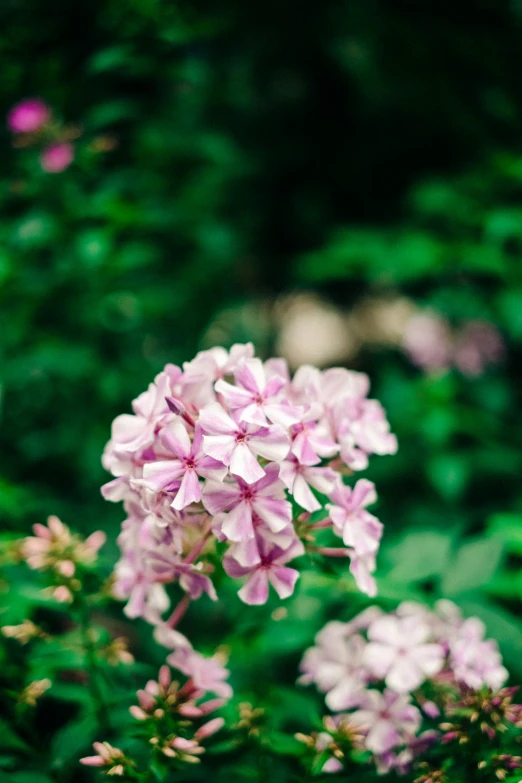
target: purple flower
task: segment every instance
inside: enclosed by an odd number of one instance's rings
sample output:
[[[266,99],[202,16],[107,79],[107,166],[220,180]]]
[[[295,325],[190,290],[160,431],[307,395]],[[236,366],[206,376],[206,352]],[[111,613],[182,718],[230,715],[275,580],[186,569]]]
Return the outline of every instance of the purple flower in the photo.
[[[282,530],[291,522],[292,514],[291,505],[285,498],[284,487],[278,476],[279,470],[277,465],[272,463],[266,466],[265,475],[255,483],[249,485],[239,477],[234,483],[207,482],[204,490],[203,501],[205,508],[213,515],[226,511],[220,529],[230,541],[239,542],[254,538],[253,516],[258,515],[271,530],[276,533]]]
[[[167,460],[163,459],[153,462],[146,463],[143,467],[143,482],[145,486],[157,492],[163,491],[176,493],[171,505],[175,510],[181,510],[192,503],[196,503],[201,500],[202,494],[199,477],[212,478],[220,481],[225,477],[227,470],[223,464],[204,454],[202,448],[202,432],[200,427],[196,426],[192,444],[185,425],[178,419],[162,429],[160,437],[162,446],[176,458]]]
[[[225,681],[229,675],[229,671],[223,667],[216,657],[206,657],[189,648],[181,647],[168,656],[167,661],[172,667],[176,668],[191,679],[196,689],[206,692],[212,692],[225,699],[229,699],[233,693],[231,686]]]
[[[238,414],[239,420],[245,422],[263,427],[267,425],[269,421],[287,427],[298,422],[300,412],[294,407],[280,399],[280,393],[286,386],[285,378],[275,375],[268,379],[262,362],[256,358],[242,360],[236,370],[234,376],[236,385],[232,385],[224,380],[219,380],[215,385],[215,391],[221,395],[230,411]]]
[[[40,157],[40,162],[42,169],[48,173],[59,173],[67,169],[71,164],[74,158],[74,146],[68,142],[60,142],[49,145],[42,150]]]
[[[269,460],[282,461],[290,449],[289,439],[284,430],[278,426],[262,427],[234,421],[219,404],[215,403],[207,406],[202,410],[199,422],[205,434],[203,438],[203,451],[229,468],[231,473],[243,478],[249,485],[264,477],[265,472],[257,460],[257,455]]]
[[[50,109],[45,102],[37,98],[26,99],[15,105],[10,111],[8,115],[7,121],[9,129],[14,133],[32,133],[38,131],[49,121],[51,114]]]
[[[364,697],[366,684],[369,678],[364,662],[365,640],[358,634],[349,636],[347,624],[334,621],[327,624],[316,638],[316,647],[311,648],[306,652],[301,664],[301,669],[304,673],[299,682],[304,683],[316,682],[318,690],[326,693],[326,704],[332,711],[339,711],[359,706]]]
[[[387,687],[399,693],[406,693],[414,690],[428,677],[432,676],[441,670],[444,662],[444,651],[440,644],[428,643],[430,628],[414,616],[399,617],[383,616],[373,621],[368,630],[369,643],[365,651],[365,661],[370,670],[377,678],[384,678]]]
[[[365,743],[368,750],[378,755],[383,754],[395,747],[406,744],[414,737],[421,725],[421,714],[417,708],[410,703],[409,696],[399,694],[387,689],[383,693],[373,690],[368,690],[362,707],[349,717],[352,721],[366,731]]]
[[[345,545],[353,548],[357,556],[363,556],[376,553],[378,549],[383,527],[379,520],[366,510],[367,506],[374,503],[377,498],[374,483],[361,478],[355,485],[353,489],[339,481],[331,493],[329,498],[334,502],[327,506],[335,529],[342,538]]]
[[[430,311],[414,315],[408,322],[403,335],[403,346],[406,354],[415,365],[429,371],[442,370],[448,368],[451,362],[452,338],[450,327],[446,320],[435,313]]]
[[[259,563],[251,567],[241,566],[228,552],[224,559],[223,564],[228,575],[234,578],[249,577],[237,595],[246,603],[252,605],[264,604],[268,600],[269,588],[269,582],[282,599],[289,597],[294,591],[295,585],[299,576],[299,572],[292,568],[288,568],[285,564],[304,553],[304,547],[298,539],[286,550],[272,544],[264,538],[260,537],[258,541],[258,546],[261,558]]]
[[[310,513],[323,508],[309,487],[313,487],[321,493],[326,495],[333,490],[338,474],[330,468],[314,467],[301,464],[292,453],[280,464],[279,475],[282,481],[299,505]]]
[[[339,452],[339,445],[333,440],[325,422],[318,422],[322,414],[322,406],[317,403],[307,406],[301,417],[300,421],[291,428],[293,439],[291,450],[302,465],[315,465],[320,462],[321,457],[332,457]]]
[[[485,685],[495,691],[500,689],[508,678],[508,672],[502,664],[502,660],[497,643],[493,640],[484,640],[485,626],[479,618],[469,618],[462,623],[457,635],[450,644],[450,664],[454,672],[456,680],[463,683],[474,690],[478,690]]]

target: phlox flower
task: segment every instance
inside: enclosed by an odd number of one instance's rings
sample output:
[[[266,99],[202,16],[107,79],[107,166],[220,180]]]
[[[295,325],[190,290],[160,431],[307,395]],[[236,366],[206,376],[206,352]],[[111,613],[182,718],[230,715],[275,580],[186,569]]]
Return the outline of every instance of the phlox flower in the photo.
[[[254,537],[253,517],[256,513],[273,532],[279,532],[291,522],[291,505],[285,498],[284,487],[278,476],[279,470],[276,464],[271,463],[266,467],[264,476],[250,485],[239,477],[232,483],[220,483],[216,481],[207,481],[204,492],[203,503],[208,512],[213,515],[228,512],[222,516],[221,530],[230,541],[243,541]]]
[[[246,603],[252,605],[265,604],[268,598],[270,583],[282,599],[289,597],[293,593],[299,574],[298,570],[285,566],[288,562],[305,553],[302,542],[297,539],[288,549],[284,550],[259,536],[257,542],[261,560],[252,567],[240,565],[228,552],[224,559],[223,563],[226,573],[234,578],[248,577],[245,583],[238,593],[239,597]]]
[[[492,639],[484,640],[485,626],[478,618],[469,618],[463,622],[456,637],[450,644],[450,661],[456,680],[476,690],[485,685],[494,690],[499,690],[504,684],[508,677],[508,671],[502,664],[502,659],[496,642]]]
[[[285,388],[286,382],[284,378],[274,375],[268,379],[262,362],[258,358],[246,359],[239,363],[234,375],[236,386],[220,379],[215,385],[215,391],[221,395],[230,411],[235,412],[241,421],[260,426],[266,426],[269,422],[276,423],[286,427],[298,423],[300,416],[300,411],[286,402],[280,400],[280,392]]]
[[[196,426],[192,443],[185,425],[178,419],[161,429],[160,438],[161,444],[175,459],[160,459],[156,461],[146,463],[143,467],[143,477],[142,481],[145,486],[157,492],[161,491],[175,493],[171,504],[174,509],[181,510],[192,503],[196,503],[201,500],[202,492],[199,477],[211,478],[221,481],[227,473],[227,468],[221,463],[209,456],[205,455],[202,449],[203,434],[200,427]]]
[[[373,483],[362,478],[355,485],[353,489],[339,481],[329,495],[333,502],[327,506],[335,529],[342,538],[345,545],[353,548],[357,556],[363,556],[375,553],[378,549],[383,527],[381,523],[371,514],[365,508],[376,501],[375,487]]]
[[[305,673],[299,680],[304,683],[314,681],[319,690],[327,694],[325,700],[328,707],[335,712],[359,706],[365,694],[365,688],[369,679],[364,660],[365,641],[360,635],[346,636],[346,624],[333,621],[326,626],[316,640],[318,646],[308,649],[301,664],[301,670]]]
[[[413,617],[382,616],[374,621],[368,628],[369,643],[365,651],[365,660],[368,667],[375,676],[384,679],[387,687],[399,693],[407,693],[419,686],[427,677],[431,677],[442,669],[444,661],[444,651],[440,644],[427,642],[430,636],[430,628]]]
[[[382,693],[373,689],[367,691],[360,709],[351,714],[350,719],[357,725],[366,730],[365,746],[376,755],[383,754],[395,747],[406,744],[414,737],[421,725],[421,712],[411,703],[408,695],[399,694],[387,689]]]
[[[291,454],[280,464],[279,476],[286,487],[300,506],[309,512],[313,512],[323,508],[309,487],[314,488],[326,496],[333,490],[338,474],[330,468],[309,466],[301,464],[295,455]]]
[[[168,656],[167,661],[171,666],[178,669],[190,679],[196,689],[205,692],[213,692],[218,696],[228,700],[233,694],[231,686],[225,681],[230,672],[222,666],[217,657],[206,657],[192,649],[183,647],[176,650]]]
[[[264,476],[265,472],[257,460],[258,455],[268,460],[281,461],[288,453],[290,446],[289,439],[283,428],[276,425],[261,427],[236,421],[217,402],[203,409],[199,421],[203,431],[203,452],[229,467],[231,473],[240,477],[250,485]]]

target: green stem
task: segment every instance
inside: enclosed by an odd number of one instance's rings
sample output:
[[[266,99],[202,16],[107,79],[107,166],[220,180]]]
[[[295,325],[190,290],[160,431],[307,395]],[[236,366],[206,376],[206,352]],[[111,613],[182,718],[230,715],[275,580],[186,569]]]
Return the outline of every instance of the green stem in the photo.
[[[83,642],[86,657],[90,691],[100,729],[110,733],[110,727],[109,709],[100,686],[99,677],[101,674],[96,653],[96,646],[92,639],[91,630],[91,621],[89,608],[86,600],[81,590],[76,595],[77,603],[79,610],[79,624],[82,632]]]

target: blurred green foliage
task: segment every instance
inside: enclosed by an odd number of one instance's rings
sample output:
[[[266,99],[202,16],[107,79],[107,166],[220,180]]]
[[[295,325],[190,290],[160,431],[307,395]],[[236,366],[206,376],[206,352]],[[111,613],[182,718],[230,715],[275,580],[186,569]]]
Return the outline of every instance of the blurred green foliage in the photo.
[[[264,354],[274,347],[275,327],[256,314],[282,292],[313,289],[347,310],[368,294],[405,295],[446,315],[453,324],[479,317],[496,323],[508,345],[505,364],[471,380],[454,372],[425,376],[394,349],[363,350],[352,365],[369,373],[401,444],[398,456],[375,461],[369,475],[377,481],[386,533],[379,569],[380,601],[452,597],[465,611],[479,614],[499,641],[515,681],[522,676],[522,457],[521,384],[522,350],[522,87],[519,64],[522,35],[522,6],[518,0],[464,0],[460,4],[430,0],[343,0],[333,3],[214,3],[155,0],[94,0],[90,4],[5,0],[0,9],[1,105],[5,112],[24,96],[42,96],[62,120],[82,128],[71,169],[55,176],[40,171],[36,149],[13,149],[6,127],[0,133],[0,324],[1,440],[0,517],[3,530],[24,535],[33,523],[54,512],[78,530],[117,529],[121,510],[102,501],[100,456],[114,416],[124,411],[167,361],[182,362],[211,341],[210,324],[225,319],[227,341],[253,339]],[[326,576],[307,571],[283,621],[272,619],[276,604],[246,612],[225,582],[219,607],[194,609],[192,634],[202,647],[230,641],[233,652],[233,684],[241,693],[280,710],[276,731],[307,730],[321,700],[292,688],[300,655],[327,617],[347,618],[364,605],[340,572]],[[33,758],[31,771],[5,773],[12,783],[79,780],[75,759],[94,737],[83,689],[71,683],[42,704],[41,726],[52,713],[55,738],[45,762],[46,779]],[[19,622],[40,599],[33,582],[10,573],[9,614],[1,622]],[[215,764],[217,779],[255,779],[255,760]],[[37,672],[25,658],[5,670],[30,679],[46,676],[48,659],[37,656]],[[150,629],[127,630],[150,666],[161,662],[161,649],[145,652]],[[122,704],[143,680],[139,668],[117,694]],[[286,780],[295,772],[282,763],[268,768],[271,780]],[[14,643],[0,642],[0,664],[12,659]],[[3,742],[15,746],[23,740],[2,725]]]

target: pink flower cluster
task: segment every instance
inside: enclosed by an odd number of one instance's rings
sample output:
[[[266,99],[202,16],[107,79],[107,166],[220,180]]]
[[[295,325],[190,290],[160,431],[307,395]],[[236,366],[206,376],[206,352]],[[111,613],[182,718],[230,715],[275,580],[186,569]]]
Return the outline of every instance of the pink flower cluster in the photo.
[[[450,324],[441,316],[435,312],[425,311],[416,314],[409,319],[403,332],[403,349],[413,363],[428,371],[442,370],[454,366],[465,375],[472,377],[480,376],[488,365],[495,364],[501,361],[505,353],[505,346],[501,335],[493,324],[482,320],[471,320],[464,324],[460,330],[452,331]]]
[[[216,599],[208,550],[224,550],[223,567],[231,578],[246,578],[238,596],[249,605],[266,603],[270,584],[282,599],[292,595],[299,573],[289,564],[304,553],[314,527],[343,539],[344,547],[314,548],[321,553],[349,557],[351,570],[361,590],[374,595],[373,570],[383,526],[366,508],[376,497],[373,483],[361,479],[352,487],[343,484],[343,476],[366,468],[370,454],[392,454],[398,449],[381,404],[368,398],[369,383],[366,375],[339,368],[322,371],[305,365],[291,378],[285,362],[279,358],[263,362],[255,357],[252,344],[234,345],[229,352],[219,347],[202,352],[181,368],[169,364],[133,403],[133,414],[119,415],[112,424],[112,437],[105,450],[102,463],[116,477],[101,489],[106,499],[123,502],[127,515],[118,541],[123,555],[116,567],[115,595],[128,601],[125,611],[129,617],[141,617],[158,626],[157,633],[173,648],[187,649],[188,641],[170,634],[187,603],[177,608],[166,622],[162,618],[170,603],[164,586],[175,581],[191,600],[204,594]],[[318,523],[310,521],[312,514],[322,517]]]
[[[299,681],[305,684],[314,683],[321,692],[326,693],[326,704],[335,713],[352,710],[347,717],[363,734],[365,748],[372,753],[379,770],[385,772],[393,769],[405,772],[419,749],[438,737],[435,731],[422,731],[423,716],[434,719],[440,715],[440,709],[433,699],[438,686],[442,693],[449,683],[457,683],[474,690],[484,687],[497,691],[507,679],[508,673],[503,666],[496,642],[484,639],[485,627],[478,618],[463,619],[458,609],[451,601],[438,601],[433,611],[418,603],[403,602],[395,612],[386,614],[376,607],[371,607],[347,623],[336,621],[328,623],[316,636],[316,645],[306,652],[301,664],[302,675]],[[341,767],[332,760],[329,766],[331,771]]]
[[[51,140],[43,147],[40,156],[40,164],[43,170],[49,173],[60,173],[70,166],[74,158],[74,147],[70,142],[56,134],[56,129],[53,125],[52,111],[46,103],[38,98],[28,98],[13,106],[7,117],[7,124],[13,134],[25,136],[27,145],[35,143],[37,134],[44,135]]]

